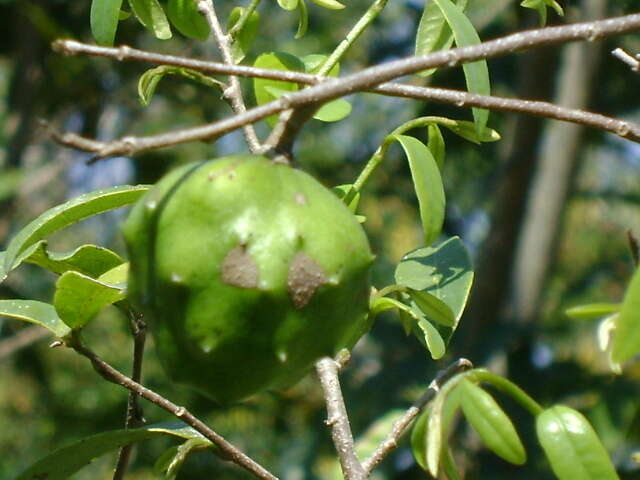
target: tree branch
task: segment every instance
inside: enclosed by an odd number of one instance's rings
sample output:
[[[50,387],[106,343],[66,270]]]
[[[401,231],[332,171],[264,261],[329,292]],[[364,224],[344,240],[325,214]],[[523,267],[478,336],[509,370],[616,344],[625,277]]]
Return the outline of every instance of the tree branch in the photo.
[[[231,51],[230,42],[231,37],[223,32],[214,7],[212,0],[192,0],[197,2],[197,6],[199,11],[205,18],[210,27],[222,56],[224,63],[231,65],[235,64]],[[240,84],[238,78],[234,76],[229,76],[229,86],[223,93],[224,97],[228,99],[235,113],[240,114],[246,112],[246,109]],[[244,134],[248,145],[252,153],[257,153],[260,149],[260,143],[251,124],[243,125]]]
[[[436,377],[430,384],[426,391],[407,411],[403,416],[394,423],[391,430],[369,458],[364,461],[362,465],[367,475],[392,451],[397,447],[399,440],[427,403],[433,399],[443,385],[454,376],[462,372],[474,368],[472,364],[469,360],[462,358],[451,364],[445,369],[440,371]]]
[[[132,372],[132,380],[137,383],[141,383],[143,357],[146,339],[146,324],[143,319],[142,315],[125,306],[125,312],[129,318],[130,327],[134,342],[134,346]],[[145,423],[142,410],[139,404],[139,396],[135,391],[130,391],[128,397],[126,418],[125,421],[125,429],[135,428]],[[133,451],[134,445],[130,444],[125,446],[120,449],[113,477],[113,480],[123,480]]]
[[[278,480],[276,477],[214,431],[183,407],[175,404],[153,391],[134,381],[114,368],[103,360],[91,350],[81,343],[80,339],[75,336],[68,346],[91,361],[94,369],[106,380],[128,389],[143,398],[171,413],[199,432],[217,446],[228,458],[232,462],[250,472],[259,478],[266,480]]]
[[[364,480],[367,476],[355,453],[354,442],[339,382],[338,373],[340,366],[336,361],[328,357],[324,357],[316,362],[316,369],[325,396],[328,417],[326,423],[331,429],[332,438],[339,458],[343,474],[346,480]]]
[[[624,63],[628,65],[632,71],[636,72],[640,72],[640,59],[633,56],[621,48],[616,48],[610,53],[615,57],[622,61]]]
[[[369,68],[345,77],[325,79],[315,76],[308,80],[319,84],[306,89],[285,95],[274,101],[234,116],[211,124],[149,137],[127,137],[111,142],[100,142],[70,134],[55,134],[54,137],[59,143],[95,153],[97,158],[118,155],[131,155],[144,150],[169,146],[192,141],[209,140],[282,111],[311,104],[320,104],[357,91],[370,90],[378,93],[450,103],[462,106],[477,106],[499,110],[523,112],[580,123],[609,131],[631,140],[640,141],[640,127],[634,124],[587,112],[565,109],[548,103],[468,94],[448,90],[392,84],[385,84],[388,80],[430,68],[445,66],[455,66],[468,62],[523,50],[539,46],[584,39],[591,40],[609,35],[629,32],[640,28],[640,13],[626,16],[591,22],[521,32],[474,46],[451,49],[394,61]],[[78,44],[70,41],[58,41],[53,47],[68,54],[77,49]],[[121,58],[134,50],[127,47],[111,50],[108,54]],[[242,72],[250,76],[258,70],[249,67],[232,66],[235,74]],[[83,47],[84,53],[107,55],[106,50],[99,47]],[[302,80],[301,74],[293,72],[280,72],[294,81]],[[192,61],[189,67],[195,67],[207,62]],[[145,62],[155,54],[146,54]]]

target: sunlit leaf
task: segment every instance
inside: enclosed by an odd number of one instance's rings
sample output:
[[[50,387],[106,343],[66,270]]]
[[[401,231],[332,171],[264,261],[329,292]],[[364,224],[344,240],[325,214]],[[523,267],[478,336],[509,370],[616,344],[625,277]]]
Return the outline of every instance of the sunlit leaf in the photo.
[[[294,38],[298,39],[302,37],[306,34],[308,27],[308,11],[305,0],[299,0],[297,6],[299,17],[298,23],[298,27]]]
[[[460,404],[466,418],[478,434],[485,445],[496,454],[505,460],[516,465],[523,465],[526,461],[526,453],[521,441],[510,419],[495,401],[491,395],[478,386],[464,378],[458,386],[460,393]]]
[[[85,466],[89,464],[99,457],[126,445],[164,436],[169,436],[187,440],[195,439],[214,448],[212,444],[199,433],[193,429],[180,422],[169,422],[150,425],[138,429],[118,430],[106,432],[84,438],[59,449],[48,455],[34,464],[15,480],[33,480],[37,479],[58,480],[66,480]]]
[[[106,248],[89,244],[83,245],[71,252],[61,253],[51,252],[47,250],[47,241],[41,241],[29,248],[31,252],[23,261],[34,264],[58,274],[62,274],[67,271],[72,270],[88,275],[92,277],[97,277],[109,270],[125,262],[118,254]]]
[[[441,132],[440,128],[435,124],[430,124],[428,127],[428,143],[427,145],[435,160],[440,170],[442,170],[444,166],[446,152],[445,147],[444,139]]]
[[[469,255],[467,251],[459,237],[452,237],[436,247],[426,247],[415,250],[405,255],[397,267],[395,273],[395,280],[397,284],[406,286],[414,290],[426,292],[439,299],[448,306],[453,314],[455,320],[452,328],[441,331],[446,341],[448,341],[459,322],[468,298],[473,280],[474,273]]]
[[[346,99],[336,99],[321,106],[312,118],[326,122],[335,122],[345,118],[352,112],[352,106]]]
[[[427,320],[422,318],[417,321],[417,326],[421,331],[428,350],[434,360],[438,360],[444,355],[446,348],[444,341],[438,330]]]
[[[609,456],[589,422],[580,412],[563,405],[557,405],[541,412],[536,419],[536,432],[540,442],[555,474],[559,480],[618,480],[618,476],[612,464]]]
[[[123,185],[84,194],[56,207],[46,211],[16,234],[8,245],[4,258],[4,276],[0,277],[0,281],[4,279],[7,273],[17,267],[31,252],[27,250],[37,242],[49,235],[59,230],[91,216],[134,203],[150,188],[144,185],[135,186]]]
[[[311,0],[315,3],[325,8],[336,10],[342,9],[346,6],[336,0]]]
[[[115,36],[119,20],[120,11],[122,0],[92,0],[90,14],[90,24],[92,34],[98,44],[110,46],[114,44]]]
[[[409,293],[412,299],[420,310],[428,318],[438,324],[448,327],[454,327],[456,319],[452,311],[448,305],[437,297],[427,292],[410,289]]]
[[[573,319],[580,320],[587,320],[600,318],[619,312],[621,308],[621,304],[607,303],[596,303],[592,304],[582,305],[566,309],[564,313]]]
[[[67,271],[58,279],[54,296],[54,308],[64,323],[74,330],[85,327],[101,309],[125,298],[124,288],[120,285],[107,283],[106,281],[90,277],[74,271]],[[121,267],[114,267],[120,271]]]
[[[184,36],[205,42],[209,36],[210,32],[210,28],[202,14],[197,10],[197,2],[193,0],[169,0],[167,6],[167,15],[172,25]]]
[[[495,130],[485,126],[481,132],[479,133],[473,122],[458,120],[446,119],[447,121],[440,122],[439,125],[444,126],[452,132],[467,140],[477,144],[482,143],[499,141],[501,137]]]
[[[294,92],[299,89],[298,85],[294,83],[276,80],[257,78],[253,79],[254,92],[257,104],[260,105],[270,102],[274,100],[284,93]],[[260,68],[303,72],[305,68],[304,64],[299,58],[284,52],[271,52],[262,54],[254,61],[254,66]],[[274,115],[267,118],[267,121],[272,127],[277,121],[278,116]]]
[[[560,4],[555,0],[523,0],[520,5],[523,7],[537,10],[540,18],[540,22],[541,26],[545,26],[547,22],[547,8],[553,8],[559,16],[564,16],[564,12]]]
[[[395,138],[402,146],[408,159],[415,191],[418,199],[420,214],[426,245],[430,244],[437,239],[441,231],[445,214],[445,195],[439,168],[429,149],[421,142],[413,137],[396,134]]]
[[[70,332],[69,327],[60,319],[53,306],[43,302],[31,300],[0,300],[0,316],[3,316],[20,320],[35,324],[50,330],[56,337],[66,337]]]
[[[475,29],[460,7],[456,6],[451,0],[431,0],[439,6],[445,18],[453,33],[456,45],[460,47],[475,45],[481,43],[480,39]],[[488,69],[486,59],[474,62],[463,64],[463,70],[465,75],[468,92],[485,95],[490,95],[490,85]],[[489,114],[489,111],[485,109],[473,108],[472,110],[477,131],[482,132],[486,126]]]
[[[435,51],[449,49],[453,42],[453,34],[439,6],[434,1],[427,1],[418,26],[416,36],[415,55],[424,55]],[[466,6],[467,0],[458,0],[456,3],[463,11]],[[436,68],[420,72],[420,75],[427,76],[435,72]]]
[[[172,37],[170,26],[162,6],[158,0],[128,0],[132,11],[138,20],[142,25],[153,33],[156,38],[163,40],[168,39]]]

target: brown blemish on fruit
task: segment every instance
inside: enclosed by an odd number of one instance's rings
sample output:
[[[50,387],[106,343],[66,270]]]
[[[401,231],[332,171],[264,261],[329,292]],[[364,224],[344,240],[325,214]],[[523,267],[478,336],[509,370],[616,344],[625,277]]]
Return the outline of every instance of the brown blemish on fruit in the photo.
[[[207,177],[208,181],[213,181],[217,178],[226,174],[229,174],[229,179],[232,179],[236,176],[234,171],[239,164],[240,163],[236,162],[231,164],[224,168],[214,172],[209,173]]]
[[[243,288],[257,288],[259,279],[259,273],[258,266],[252,257],[246,250],[245,246],[240,245],[229,251],[222,263],[222,269],[221,274],[223,283]]]
[[[304,194],[302,193],[298,193],[294,194],[294,201],[300,205],[306,205],[307,201],[307,200]]]
[[[299,309],[303,308],[309,303],[317,289],[328,281],[325,273],[320,265],[308,255],[300,251],[293,259],[289,268],[287,285],[290,297],[295,307]]]

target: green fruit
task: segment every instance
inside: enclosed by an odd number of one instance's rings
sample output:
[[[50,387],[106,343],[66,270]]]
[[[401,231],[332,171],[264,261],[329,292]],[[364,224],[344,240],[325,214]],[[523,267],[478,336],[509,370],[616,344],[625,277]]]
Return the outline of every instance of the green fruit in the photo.
[[[320,356],[335,354],[341,348],[350,348],[368,329],[369,267],[373,259],[366,236],[356,218],[338,198],[306,173],[258,156],[239,155],[185,166],[170,173],[145,195],[133,209],[123,229],[130,256],[129,297],[146,315],[154,333],[158,352],[166,371],[175,381],[192,386],[225,405],[266,389],[282,387],[299,380]]]

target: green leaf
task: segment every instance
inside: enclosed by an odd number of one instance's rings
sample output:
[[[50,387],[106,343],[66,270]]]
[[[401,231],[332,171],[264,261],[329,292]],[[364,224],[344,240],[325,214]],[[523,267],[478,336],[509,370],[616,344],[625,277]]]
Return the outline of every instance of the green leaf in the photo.
[[[42,302],[30,300],[0,300],[0,316],[4,316],[29,322],[43,327],[51,331],[57,337],[61,338],[66,336],[70,333],[70,329],[60,319],[52,305]]]
[[[428,127],[428,147],[434,158],[441,172],[444,166],[446,152],[445,147],[444,139],[441,132],[440,128],[435,124],[430,124]]]
[[[163,65],[147,70],[140,78],[138,82],[138,92],[140,103],[145,106],[148,106],[160,80],[166,75],[178,75],[198,82],[208,87],[216,87],[223,91],[226,87],[225,84],[213,78],[203,74],[197,71],[181,67]]]
[[[150,187],[143,185],[134,186],[124,185],[87,193],[58,206],[46,211],[16,234],[7,247],[4,258],[4,275],[0,278],[1,282],[10,271],[17,267],[23,260],[33,252],[27,250],[33,245],[47,236],[59,230],[91,216],[131,204],[138,200]]]
[[[118,430],[106,432],[84,438],[59,449],[48,455],[34,464],[19,476],[16,480],[33,480],[37,479],[58,480],[66,480],[74,474],[100,456],[126,445],[163,436],[169,436],[188,440],[195,439],[214,448],[212,444],[199,433],[193,429],[180,422],[167,422],[147,426],[137,429]]]
[[[158,0],[128,0],[132,11],[138,20],[142,25],[153,33],[156,38],[163,40],[168,39],[172,37],[170,26],[164,11]]]
[[[402,146],[408,159],[415,191],[418,199],[421,220],[425,238],[425,244],[428,245],[435,241],[441,232],[445,214],[445,195],[439,168],[429,149],[421,142],[413,137],[396,134],[395,138]]]
[[[305,35],[308,28],[308,11],[305,0],[298,0],[298,11],[299,15],[298,26],[296,33],[294,37],[295,39],[299,39]]]
[[[420,318],[417,323],[417,327],[419,328],[423,335],[424,340],[432,358],[435,360],[441,359],[446,351],[446,347],[442,337],[438,331],[429,321],[424,318]]]
[[[34,264],[58,274],[62,274],[69,270],[73,270],[95,278],[109,270],[125,262],[118,254],[106,248],[89,244],[82,245],[71,252],[62,253],[58,253],[47,251],[47,241],[41,241],[29,248],[31,252],[23,261]]]
[[[395,280],[397,284],[406,286],[413,290],[425,292],[430,294],[439,299],[449,307],[455,319],[452,327],[446,330],[445,341],[450,339],[460,320],[470,292],[474,274],[470,258],[467,251],[459,237],[452,237],[436,247],[425,247],[410,252],[404,256],[395,271]]]
[[[290,11],[295,10],[298,6],[298,0],[278,0],[278,5],[285,10]]]
[[[336,10],[342,9],[346,6],[336,0],[311,0],[315,3],[325,8]]]
[[[67,271],[57,280],[53,303],[56,311],[64,323],[74,330],[80,329],[86,326],[101,309],[125,298],[125,292],[121,282],[108,283],[103,279],[104,275],[98,280],[74,271]],[[117,266],[118,272],[122,272],[122,266]],[[126,282],[126,275],[123,280]]]
[[[413,427],[410,440],[413,456],[420,467],[424,470],[428,470],[426,459],[426,440],[427,428],[430,410],[427,407],[418,417]]]
[[[420,310],[426,317],[438,324],[448,327],[454,327],[456,319],[452,311],[449,306],[437,297],[427,292],[409,289],[409,293],[412,299]]]
[[[193,0],[169,0],[167,7],[167,15],[172,25],[184,36],[201,41],[206,41],[210,33],[210,28],[202,14],[198,12],[197,6],[197,2]]]
[[[460,391],[460,405],[466,418],[488,448],[505,460],[516,465],[523,465],[526,461],[526,453],[521,441],[511,421],[489,393],[465,378],[457,387]]]
[[[92,34],[98,44],[110,46],[114,44],[115,36],[119,20],[120,11],[122,0],[92,0],[90,14],[90,24]]]
[[[211,444],[208,440],[201,438],[192,438],[178,446],[169,449],[159,458],[154,467],[154,470],[158,473],[166,472],[165,476],[165,480],[174,480],[179,470],[186,460],[189,455],[195,451],[198,451],[204,448],[209,448]]]
[[[596,303],[592,304],[582,305],[566,309],[564,313],[573,319],[580,320],[588,320],[601,318],[619,312],[621,308],[621,304],[607,303]]]
[[[320,54],[310,54],[300,58],[303,63],[305,68],[305,72],[311,74],[317,74],[320,70],[326,61],[329,57],[328,55]],[[331,69],[326,76],[334,77],[338,76],[340,71],[340,66],[337,62]]]
[[[445,18],[453,33],[456,45],[462,47],[481,44],[480,39],[475,29],[460,7],[456,6],[451,0],[431,0],[439,6]],[[485,60],[463,64],[463,70],[465,75],[468,92],[485,95],[490,95],[490,84],[487,64]],[[483,132],[488,120],[489,111],[485,109],[473,108],[472,110],[477,132]]]
[[[416,37],[415,55],[424,55],[435,51],[449,49],[453,42],[453,34],[439,6],[434,1],[427,1],[418,26]],[[434,68],[418,73],[422,76],[428,76],[434,73],[437,69]],[[463,11],[466,6],[467,0],[458,0],[457,4]]]
[[[537,10],[540,18],[540,25],[545,27],[547,20],[547,8],[552,7],[559,16],[564,16],[564,12],[561,6],[557,2],[556,0],[523,0],[520,5],[523,7]]]
[[[244,26],[233,38],[231,43],[231,47],[233,59],[236,64],[242,62],[253,43],[258,32],[260,21],[260,16],[258,12],[254,10],[249,16]],[[228,31],[235,26],[245,11],[244,7],[235,7],[231,12],[228,19]]]
[[[322,105],[314,115],[313,118],[324,122],[335,122],[343,119],[351,113],[352,107],[348,101],[340,98]]]
[[[283,94],[297,91],[299,88],[297,84],[283,81],[267,79],[256,78],[253,80],[254,92],[257,105],[261,105],[273,101]],[[299,58],[284,52],[271,52],[261,54],[254,62],[255,67],[279,70],[305,72],[305,68],[304,64]],[[277,114],[267,118],[268,125],[274,126],[277,121]]]
[[[566,406],[558,405],[545,410],[536,417],[536,429],[537,435],[554,472],[559,480],[615,480],[619,478],[604,447],[587,419],[579,412]]]
[[[473,122],[458,120],[446,119],[447,121],[438,122],[439,124],[445,127],[454,133],[467,140],[477,144],[481,143],[498,141],[502,137],[494,130],[485,126],[481,132],[479,133]]]
[[[615,326],[615,333],[612,345],[612,360],[616,363],[622,363],[630,359],[640,352],[640,269],[637,268],[626,291],[624,299]]]

